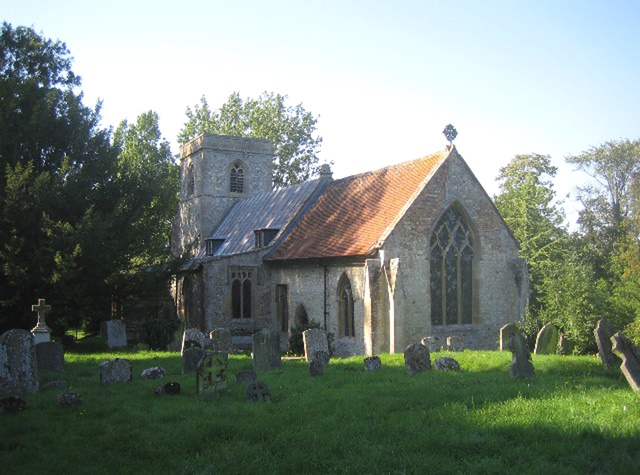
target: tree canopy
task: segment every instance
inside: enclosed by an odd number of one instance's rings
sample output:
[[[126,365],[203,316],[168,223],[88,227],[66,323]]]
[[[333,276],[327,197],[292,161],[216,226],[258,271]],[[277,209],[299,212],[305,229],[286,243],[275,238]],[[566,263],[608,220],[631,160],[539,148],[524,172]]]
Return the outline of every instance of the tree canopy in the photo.
[[[202,133],[207,133],[271,139],[274,146],[274,166],[273,179],[274,187],[278,188],[305,181],[318,172],[318,154],[323,139],[315,134],[317,119],[300,104],[293,106],[286,105],[287,95],[263,92],[257,99],[248,98],[243,100],[238,92],[234,92],[219,109],[212,110],[204,96],[192,110],[189,106],[186,111],[187,121],[178,137],[178,141],[183,144]]]

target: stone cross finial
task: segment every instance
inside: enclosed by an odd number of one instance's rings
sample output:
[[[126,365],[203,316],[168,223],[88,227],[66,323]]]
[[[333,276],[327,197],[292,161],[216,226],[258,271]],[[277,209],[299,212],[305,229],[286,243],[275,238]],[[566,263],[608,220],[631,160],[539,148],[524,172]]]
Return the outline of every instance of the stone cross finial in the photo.
[[[46,324],[45,319],[47,311],[51,310],[51,305],[45,305],[45,299],[38,299],[38,305],[32,305],[32,311],[38,313],[38,318],[36,328],[46,328]]]
[[[449,124],[444,128],[443,133],[451,146],[453,141],[457,136],[457,131],[453,125]]]

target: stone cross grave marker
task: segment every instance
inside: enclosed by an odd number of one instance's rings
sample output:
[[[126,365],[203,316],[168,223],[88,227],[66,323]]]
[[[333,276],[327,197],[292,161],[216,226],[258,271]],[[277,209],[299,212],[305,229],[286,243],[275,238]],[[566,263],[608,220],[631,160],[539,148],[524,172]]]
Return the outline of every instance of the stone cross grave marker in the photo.
[[[559,333],[556,327],[551,323],[547,323],[542,327],[537,336],[534,352],[536,354],[555,354],[557,349],[559,337]]]
[[[327,354],[329,353],[327,335],[324,330],[317,328],[313,328],[303,332],[303,341],[306,361],[309,362],[315,358],[315,354],[320,351],[324,352]]]
[[[512,352],[512,362],[509,366],[509,374],[511,377],[520,379],[525,378],[533,378],[535,375],[534,368],[531,359],[531,355],[526,342],[522,334],[518,330],[516,332],[509,342],[509,348]]]
[[[110,348],[126,347],[128,342],[127,343],[126,325],[120,320],[114,319],[104,322],[104,329],[107,346]]]
[[[35,347],[37,364],[39,372],[49,372],[58,373],[64,371],[64,348],[61,343],[49,342],[36,343]]]
[[[631,388],[635,391],[640,390],[640,350],[636,348],[632,341],[621,332],[618,332],[611,337],[612,351],[622,359],[621,369]]]
[[[51,305],[47,305],[45,302],[45,299],[38,299],[38,305],[32,305],[32,311],[37,313],[37,322],[35,327],[30,331],[33,335],[34,339],[34,344],[50,341],[51,329],[47,327],[45,319],[47,311],[51,310]]]
[[[247,385],[246,391],[245,393],[247,401],[251,403],[260,402],[271,402],[270,397],[270,393],[268,388],[266,384],[258,380],[255,380]]]
[[[207,352],[200,361],[196,374],[196,388],[198,396],[202,398],[210,398],[218,395],[222,392],[227,390],[227,359],[226,354]]]
[[[517,331],[517,326],[513,323],[509,323],[500,328],[499,333],[499,347],[500,351],[505,351],[509,349],[509,342],[518,330]]]
[[[594,335],[598,349],[598,356],[604,365],[610,368],[618,367],[622,361],[612,350],[612,343],[611,339],[616,332],[610,323],[605,319],[599,319],[594,330]]]
[[[280,347],[279,334],[274,333],[268,329],[263,329],[254,333],[252,339],[253,365],[256,372],[274,369],[280,367],[281,360],[280,353]]]
[[[406,347],[404,351],[405,367],[407,374],[411,375],[431,369],[430,351],[425,346],[420,343],[415,343]]]
[[[37,362],[35,348],[32,334],[26,330],[14,329],[6,332],[0,336],[0,394],[13,395],[27,393],[32,394],[38,392],[39,388],[39,377],[37,367]]]

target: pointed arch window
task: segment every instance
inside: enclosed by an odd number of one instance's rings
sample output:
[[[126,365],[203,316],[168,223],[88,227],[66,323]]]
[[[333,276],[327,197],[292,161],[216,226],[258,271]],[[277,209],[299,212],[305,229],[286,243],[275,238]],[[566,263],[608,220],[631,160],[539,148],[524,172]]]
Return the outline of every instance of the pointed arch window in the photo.
[[[473,261],[474,255],[472,233],[462,215],[454,206],[446,211],[437,224],[430,240],[430,280],[431,302],[431,325],[472,324],[472,283]]]
[[[243,193],[244,191],[245,170],[242,164],[237,162],[232,165],[230,173],[230,192],[235,193]]]
[[[233,270],[231,273],[231,311],[233,319],[248,318],[252,318],[252,278],[255,271],[251,270]]]
[[[340,337],[355,337],[354,312],[354,305],[352,291],[350,281],[346,274],[343,274],[340,279],[338,287],[339,311],[339,325],[338,332]]]
[[[189,164],[187,168],[187,181],[186,179],[187,187],[187,196],[191,196],[194,194],[195,190],[195,179],[193,167],[193,164]]]

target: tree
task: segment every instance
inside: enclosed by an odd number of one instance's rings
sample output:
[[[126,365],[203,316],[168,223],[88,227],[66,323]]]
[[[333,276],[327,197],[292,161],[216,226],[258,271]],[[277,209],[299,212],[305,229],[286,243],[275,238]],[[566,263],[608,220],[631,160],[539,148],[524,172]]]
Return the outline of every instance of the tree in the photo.
[[[321,137],[315,136],[317,119],[300,104],[293,107],[285,105],[286,96],[265,92],[256,99],[248,98],[243,101],[238,92],[234,92],[220,109],[211,111],[205,96],[201,98],[200,103],[192,109],[188,107],[186,113],[188,119],[178,137],[178,141],[183,144],[202,133],[220,134],[271,139],[274,146],[274,168],[273,179],[274,187],[278,188],[305,181],[318,172],[318,155],[322,141]]]

